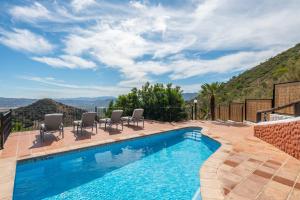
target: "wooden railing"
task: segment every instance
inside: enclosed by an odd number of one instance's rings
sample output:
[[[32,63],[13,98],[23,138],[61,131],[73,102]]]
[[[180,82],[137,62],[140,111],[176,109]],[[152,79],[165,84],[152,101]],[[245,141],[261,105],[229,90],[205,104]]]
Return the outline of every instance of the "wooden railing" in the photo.
[[[11,132],[12,126],[12,112],[11,110],[9,111],[4,113],[0,113],[0,136],[1,140],[0,149],[2,149],[4,148],[4,144],[7,138]]]
[[[294,111],[294,116],[300,116],[300,101],[295,101],[297,102],[293,102],[285,105],[280,106],[270,109],[258,111],[256,116],[256,120],[257,122],[261,122],[262,121],[262,117],[263,117],[263,121],[267,121],[267,114],[270,113],[274,113],[274,112],[285,108],[292,107],[293,107]]]

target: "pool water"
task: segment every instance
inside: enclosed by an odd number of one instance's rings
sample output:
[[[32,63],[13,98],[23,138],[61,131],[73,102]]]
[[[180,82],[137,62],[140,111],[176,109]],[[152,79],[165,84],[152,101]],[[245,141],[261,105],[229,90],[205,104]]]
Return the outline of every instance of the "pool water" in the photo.
[[[194,195],[200,187],[199,178],[199,171],[200,167],[203,163],[211,154],[217,150],[220,144],[216,141],[199,133],[202,129],[191,128],[187,128],[167,132],[137,139],[71,152],[56,155],[42,159],[25,161],[17,164],[13,199],[29,200],[36,199],[90,199],[129,200],[142,199],[147,200],[156,199],[192,199]]]

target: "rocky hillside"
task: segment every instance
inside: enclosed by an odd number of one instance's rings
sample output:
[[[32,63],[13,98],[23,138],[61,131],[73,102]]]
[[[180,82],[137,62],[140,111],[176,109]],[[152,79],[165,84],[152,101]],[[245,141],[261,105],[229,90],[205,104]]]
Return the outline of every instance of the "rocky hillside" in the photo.
[[[263,63],[262,63],[255,67],[250,69],[235,77],[234,77],[225,84],[224,92],[228,95],[227,97],[228,101],[241,101],[247,98],[271,98],[272,94],[273,84],[278,83],[292,81],[300,81],[300,44],[299,44],[279,54]]]

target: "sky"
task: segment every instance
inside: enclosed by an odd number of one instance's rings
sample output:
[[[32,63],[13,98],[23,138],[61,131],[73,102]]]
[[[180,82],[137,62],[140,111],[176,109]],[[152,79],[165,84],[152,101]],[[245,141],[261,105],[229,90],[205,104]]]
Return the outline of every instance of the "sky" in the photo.
[[[145,82],[156,83],[172,83],[181,87],[184,92],[196,92],[200,90],[201,84],[217,81],[225,81],[293,46],[300,41],[300,0],[294,0],[173,0],[156,0],[136,1],[114,0],[47,0],[43,1],[23,0],[0,0],[0,97],[46,98],[113,96],[126,93],[133,87],[141,87]]]

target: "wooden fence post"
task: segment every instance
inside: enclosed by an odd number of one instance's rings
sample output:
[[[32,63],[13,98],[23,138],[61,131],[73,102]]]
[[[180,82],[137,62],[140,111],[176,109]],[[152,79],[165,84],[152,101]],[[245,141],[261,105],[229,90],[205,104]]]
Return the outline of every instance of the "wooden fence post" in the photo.
[[[228,120],[231,120],[231,101],[228,105]]]
[[[244,104],[242,104],[241,109],[242,114],[241,118],[243,118],[241,120],[243,123],[244,119]]]
[[[245,112],[244,113],[245,117],[244,118],[246,122],[247,120],[247,99],[245,99],[244,108]]]

